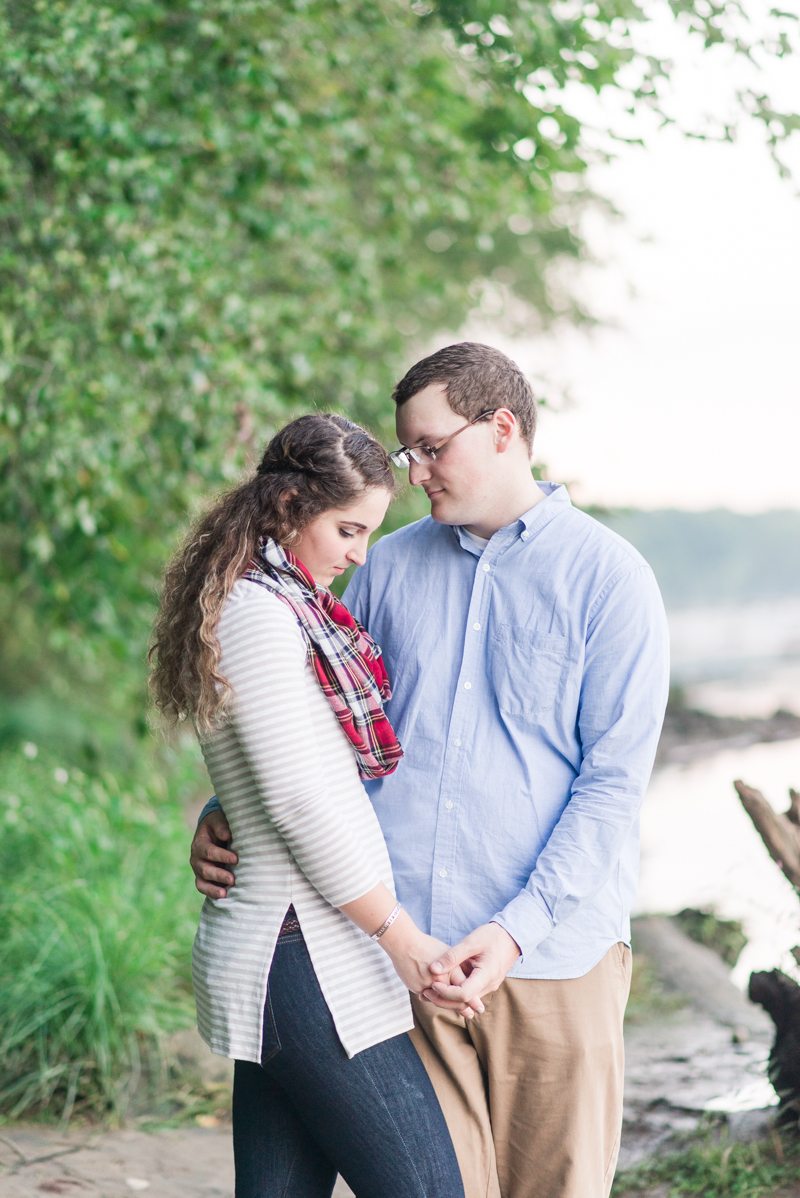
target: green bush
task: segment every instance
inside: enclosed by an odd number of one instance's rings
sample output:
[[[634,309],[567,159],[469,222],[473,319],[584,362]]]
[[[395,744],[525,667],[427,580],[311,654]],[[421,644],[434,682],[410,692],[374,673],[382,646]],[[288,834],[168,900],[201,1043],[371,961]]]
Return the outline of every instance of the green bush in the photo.
[[[178,796],[195,791],[201,779],[197,750],[163,751],[127,778],[105,773],[92,777],[59,764],[30,746],[0,755],[0,877],[0,921],[4,930],[0,952],[0,1110],[11,1117],[44,1110],[69,1118],[72,1109],[121,1113],[128,1104],[145,1063],[157,1061],[162,1034],[191,1023],[193,1016],[189,959],[199,901],[187,865],[188,828]]]
[[[713,910],[702,910],[686,908],[674,916],[674,920],[685,934],[697,942],[713,950],[733,969],[742,950],[747,942],[740,921],[720,919]]]

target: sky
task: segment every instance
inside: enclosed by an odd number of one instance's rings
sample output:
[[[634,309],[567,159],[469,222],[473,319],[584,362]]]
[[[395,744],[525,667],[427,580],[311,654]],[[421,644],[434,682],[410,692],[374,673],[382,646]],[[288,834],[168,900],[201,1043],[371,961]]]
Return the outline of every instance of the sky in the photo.
[[[629,122],[623,131],[644,136],[645,147],[618,146],[613,164],[593,167],[590,180],[596,190],[612,199],[626,219],[613,226],[596,217],[586,225],[587,239],[603,265],[583,270],[579,288],[608,324],[590,332],[567,331],[535,339],[510,341],[499,328],[480,330],[482,338],[508,351],[533,378],[548,378],[548,391],[570,395],[560,410],[543,410],[535,458],[546,465],[549,478],[570,483],[573,497],[584,503],[626,507],[702,509],[725,507],[744,512],[800,507],[800,190],[800,170],[792,180],[782,181],[767,151],[764,132],[745,119],[735,144],[690,140],[674,127],[658,130],[651,119]],[[678,117],[695,126],[704,113],[728,114],[738,69],[723,55],[704,55],[678,35],[670,47],[677,64],[672,100]],[[766,81],[800,110],[800,75],[794,62],[794,81],[780,68],[771,70]]]

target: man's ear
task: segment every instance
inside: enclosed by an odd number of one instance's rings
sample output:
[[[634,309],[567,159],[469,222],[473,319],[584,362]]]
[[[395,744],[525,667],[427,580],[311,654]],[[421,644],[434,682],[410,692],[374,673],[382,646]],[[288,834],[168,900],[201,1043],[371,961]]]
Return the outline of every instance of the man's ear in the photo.
[[[518,423],[515,415],[509,409],[501,408],[495,411],[492,420],[494,431],[494,442],[498,453],[506,453],[516,441],[518,434]]]

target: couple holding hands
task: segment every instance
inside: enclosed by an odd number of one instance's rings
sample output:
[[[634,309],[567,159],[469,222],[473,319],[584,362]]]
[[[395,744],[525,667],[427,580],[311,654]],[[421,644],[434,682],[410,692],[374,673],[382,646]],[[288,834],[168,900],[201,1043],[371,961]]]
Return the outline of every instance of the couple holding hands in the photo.
[[[206,806],[195,836],[191,860],[205,901],[192,959],[200,1032],[213,1051],[235,1059],[233,1126],[237,1198],[329,1198],[339,1172],[359,1198],[606,1198],[614,1175],[622,1118],[624,1012],[630,980],[629,916],[638,873],[638,814],[655,755],[668,687],[668,647],[664,609],[650,568],[630,545],[572,505],[563,486],[534,481],[530,467],[537,404],[520,368],[496,349],[461,342],[416,363],[394,390],[400,448],[390,455],[367,432],[342,417],[317,413],[292,421],[269,442],[255,476],[226,495],[201,519],[168,570],[155,637],[154,695],[167,716],[193,719],[217,797]],[[431,515],[367,547],[395,492],[394,463],[430,498]],[[341,602],[327,588],[351,564],[358,566]]]

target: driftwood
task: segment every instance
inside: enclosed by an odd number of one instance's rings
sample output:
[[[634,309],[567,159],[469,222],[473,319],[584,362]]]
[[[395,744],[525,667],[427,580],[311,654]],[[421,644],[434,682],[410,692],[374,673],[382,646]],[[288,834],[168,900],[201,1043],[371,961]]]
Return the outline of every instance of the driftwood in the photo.
[[[750,999],[764,1008],[775,1023],[776,1037],[769,1057],[768,1076],[779,1097],[778,1124],[800,1131],[800,988],[795,981],[779,970],[751,974],[748,992]],[[777,813],[760,792],[737,780],[734,785],[743,805],[773,859],[793,886],[800,892],[800,792],[790,789],[790,807],[786,813]],[[792,950],[793,955],[800,964],[800,947]]]
[[[760,792],[737,780],[734,785],[744,807],[749,815],[773,859],[794,887],[800,891],[800,792],[790,789],[790,809],[785,813],[777,813]]]
[[[797,1129],[800,1116],[800,988],[796,982],[778,969],[767,972],[756,972],[751,975],[748,993],[751,1000],[764,1008],[775,1023],[776,1037],[769,1057],[768,1076],[779,1098],[777,1121],[780,1126]]]

